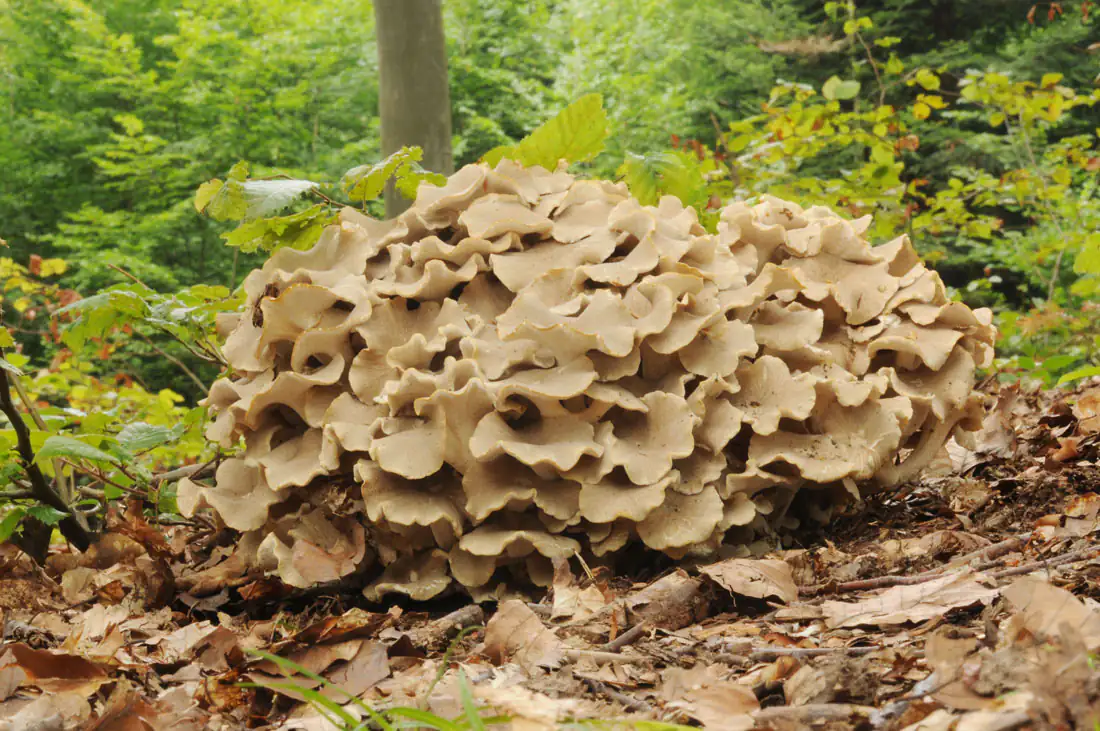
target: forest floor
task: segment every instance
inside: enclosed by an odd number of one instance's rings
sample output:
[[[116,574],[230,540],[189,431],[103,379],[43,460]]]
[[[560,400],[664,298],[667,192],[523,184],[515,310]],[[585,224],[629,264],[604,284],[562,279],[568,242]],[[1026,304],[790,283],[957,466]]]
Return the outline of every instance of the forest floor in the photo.
[[[787,550],[759,559],[731,559],[694,568],[650,561],[631,576],[571,575],[563,566],[547,596],[476,605],[457,597],[427,604],[372,605],[347,584],[304,593],[233,572],[225,537],[181,525],[163,531],[146,523],[137,510],[113,516],[111,533],[82,558],[59,548],[44,571],[9,546],[0,547],[0,729],[125,731],[260,728],[297,729],[355,728],[368,712],[344,693],[391,712],[381,721],[474,730],[507,718],[515,729],[549,729],[568,724],[605,728],[610,718],[645,729],[644,720],[699,725],[716,730],[805,727],[987,731],[1027,728],[1100,728],[1100,673],[1094,666],[1100,636],[1100,385],[1070,394],[1000,388],[975,451],[954,447],[914,485],[866,499],[822,530],[794,534]]]

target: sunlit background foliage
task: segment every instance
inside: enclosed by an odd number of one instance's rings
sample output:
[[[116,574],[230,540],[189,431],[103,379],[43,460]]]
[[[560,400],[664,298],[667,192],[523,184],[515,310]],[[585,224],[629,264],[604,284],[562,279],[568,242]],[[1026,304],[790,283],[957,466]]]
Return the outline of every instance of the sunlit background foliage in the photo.
[[[879,241],[906,232],[960,299],[995,308],[1001,330],[998,377],[1036,379],[1050,387],[1100,373],[1100,11],[1092,1],[983,0],[828,2],[809,0],[446,0],[456,163],[518,152],[515,143],[571,103],[580,123],[609,122],[601,154],[576,166],[589,173],[623,180],[647,203],[669,192],[696,206],[708,226],[723,201],[768,193],[834,208],[854,217],[873,213]],[[4,368],[15,384],[46,473],[60,472],[90,515],[113,498],[157,488],[155,505],[171,513],[171,495],[160,495],[156,471],[214,456],[199,436],[203,413],[195,402],[222,368],[213,327],[217,313],[237,308],[241,278],[277,245],[308,246],[341,201],[381,213],[375,198],[384,178],[395,173],[412,189],[425,176],[413,151],[380,163],[376,52],[368,0],[0,0],[0,236],[8,241],[1,258]],[[0,530],[10,534],[25,510],[12,430],[0,430],[0,467],[13,486]]]

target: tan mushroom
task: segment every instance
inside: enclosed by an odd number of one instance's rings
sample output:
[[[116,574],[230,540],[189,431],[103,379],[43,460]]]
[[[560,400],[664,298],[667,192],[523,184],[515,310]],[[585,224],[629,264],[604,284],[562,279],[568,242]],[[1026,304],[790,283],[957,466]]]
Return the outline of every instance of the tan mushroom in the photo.
[[[394,592],[422,601],[457,586],[475,598],[496,599],[553,581],[553,562],[575,555],[606,557],[636,541],[676,559],[761,554],[804,517],[824,520],[868,483],[889,487],[915,475],[952,438],[967,444],[983,421],[974,372],[990,363],[995,335],[991,313],[950,301],[940,277],[923,265],[906,236],[872,246],[869,216],[850,221],[822,206],[806,208],[769,196],[723,207],[714,234],[702,227],[697,212],[667,195],[655,206],[641,205],[621,183],[576,180],[563,166],[550,170],[505,161],[465,166],[440,186],[422,183],[410,209],[385,223],[348,209],[307,252],[284,248],[244,279],[247,307],[218,321],[233,374],[216,382],[205,402],[214,416],[206,434],[229,450],[243,441],[243,450],[221,463],[212,486],[182,480],[177,500],[186,514],[209,508],[238,530],[253,563],[295,587],[330,581],[377,562],[382,572],[364,593],[374,601]]]

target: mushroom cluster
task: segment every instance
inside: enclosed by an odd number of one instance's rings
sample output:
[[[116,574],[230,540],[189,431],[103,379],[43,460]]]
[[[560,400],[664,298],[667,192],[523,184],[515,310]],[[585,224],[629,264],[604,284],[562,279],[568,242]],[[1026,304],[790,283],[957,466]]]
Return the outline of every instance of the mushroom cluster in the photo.
[[[716,235],[703,229],[694,210],[667,196],[656,207],[640,205],[623,185],[504,162],[465,166],[440,187],[423,184],[412,208],[394,220],[378,221],[347,208],[309,251],[282,249],[246,279],[247,310],[222,323],[232,375],[215,383],[206,401],[216,415],[207,436],[228,448],[243,442],[243,450],[218,466],[214,486],[184,480],[177,496],[185,515],[208,506],[236,531],[249,560],[294,586],[307,586],[378,566],[368,597],[396,591],[422,601],[456,583],[475,596],[489,596],[519,580],[548,584],[554,559],[580,554],[592,560],[637,542],[676,558],[740,551],[804,514],[821,515],[838,493],[858,493],[861,484],[893,485],[914,475],[953,437],[966,441],[979,426],[982,398],[973,391],[975,368],[990,364],[994,332],[990,314],[949,300],[939,276],[923,266],[905,236],[874,247],[864,237],[871,218],[848,221],[828,210],[765,197],[754,205],[736,202],[722,210]]]

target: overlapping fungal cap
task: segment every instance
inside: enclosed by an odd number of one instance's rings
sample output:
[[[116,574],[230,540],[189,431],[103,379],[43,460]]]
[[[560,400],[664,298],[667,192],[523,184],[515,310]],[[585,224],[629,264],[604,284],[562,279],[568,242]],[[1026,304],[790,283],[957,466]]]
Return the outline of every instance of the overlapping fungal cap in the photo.
[[[964,439],[979,423],[973,373],[992,359],[991,313],[949,301],[939,277],[923,266],[905,237],[874,247],[864,237],[870,218],[848,221],[829,211],[765,197],[754,205],[735,203],[722,210],[717,234],[706,233],[693,210],[670,197],[644,207],[620,185],[504,162],[495,167],[467,165],[440,187],[422,186],[414,206],[397,219],[381,222],[346,209],[310,251],[282,250],[246,279],[247,310],[225,321],[225,355],[234,373],[212,387],[210,438],[229,448],[243,440],[244,450],[221,465],[211,486],[184,481],[178,495],[185,514],[209,505],[229,527],[248,533],[254,561],[295,587],[331,580],[360,570],[373,571],[368,597],[398,592],[424,600],[456,584],[479,597],[517,582],[549,583],[552,560],[579,553],[600,558],[637,541],[674,557],[705,556],[724,546],[743,546],[794,520],[804,502],[821,516],[824,496],[858,491],[860,483],[895,484],[914,475],[952,435]]]

